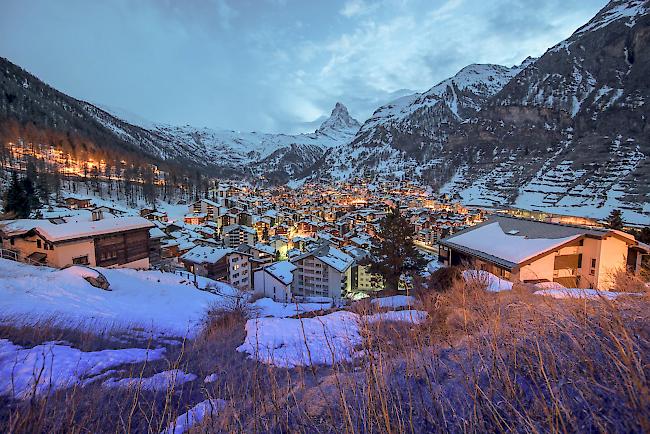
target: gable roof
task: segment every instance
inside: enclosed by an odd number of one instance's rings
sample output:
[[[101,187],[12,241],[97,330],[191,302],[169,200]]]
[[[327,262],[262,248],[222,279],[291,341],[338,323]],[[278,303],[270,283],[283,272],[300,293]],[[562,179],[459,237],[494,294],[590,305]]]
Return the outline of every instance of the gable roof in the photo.
[[[45,239],[52,242],[59,242],[90,237],[95,236],[138,229],[147,229],[155,227],[152,222],[142,217],[134,217],[109,218],[93,221],[74,221],[59,223],[55,223],[49,220],[27,219],[11,220],[4,224],[0,225],[0,229],[6,236],[17,236],[25,234],[30,231],[34,230]]]

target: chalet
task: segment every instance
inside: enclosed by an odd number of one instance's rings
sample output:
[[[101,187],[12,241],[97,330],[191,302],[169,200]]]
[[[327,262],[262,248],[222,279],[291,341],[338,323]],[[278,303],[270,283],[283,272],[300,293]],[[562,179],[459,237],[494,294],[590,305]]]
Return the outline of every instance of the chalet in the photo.
[[[459,265],[465,263],[471,263],[476,267],[512,281],[518,281],[530,283],[545,282],[556,282],[568,287],[610,289],[613,284],[614,275],[619,271],[627,269],[629,249],[638,249],[639,245],[633,236],[616,230],[586,227],[536,221],[498,215],[483,223],[458,232],[451,236],[439,241],[439,260],[445,265]]]
[[[151,221],[157,221],[165,223],[168,222],[168,217],[167,213],[158,211],[151,211],[142,216]]]
[[[282,261],[267,265],[254,272],[254,283],[255,293],[267,297],[271,298],[275,301],[287,303],[291,301],[292,297],[291,286],[294,280],[294,271],[298,268],[289,261]]]
[[[92,206],[91,199],[85,198],[79,198],[69,197],[64,199],[64,201],[68,207],[68,208],[73,209],[82,209],[89,208]]]
[[[295,278],[292,287],[292,293],[297,296],[312,297],[327,297],[339,299],[347,292],[351,290],[351,268],[354,262],[352,257],[326,244],[322,244],[314,250],[294,257],[290,260],[297,268],[294,274]]]
[[[181,256],[181,260],[187,271],[212,279],[226,282],[237,288],[244,290],[250,290],[252,282],[251,266],[249,260],[250,255],[230,248],[220,248],[204,246],[196,246]]]
[[[36,220],[28,219],[7,221],[0,224],[0,244],[3,249],[12,250],[30,262],[37,262],[55,267],[63,267],[68,265],[77,264],[106,267],[148,268],[150,263],[149,258],[150,228],[155,227],[152,223],[140,217],[124,217],[122,218],[109,218],[90,221],[67,221],[63,218],[48,220]]]

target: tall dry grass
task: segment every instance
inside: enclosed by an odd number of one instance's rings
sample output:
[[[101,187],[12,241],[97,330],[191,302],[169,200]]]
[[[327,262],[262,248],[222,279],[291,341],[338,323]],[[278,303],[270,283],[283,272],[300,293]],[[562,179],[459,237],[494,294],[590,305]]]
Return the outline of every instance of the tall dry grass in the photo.
[[[167,345],[166,360],[128,366],[123,376],[144,378],[162,370],[179,369],[199,375],[196,381],[159,393],[138,389],[105,389],[99,382],[83,387],[78,386],[26,401],[1,401],[0,428],[3,432],[160,432],[193,405],[210,397],[227,400],[226,408],[194,429],[198,432],[583,432],[650,432],[650,392],[648,380],[650,355],[649,302],[647,296],[623,298],[614,302],[603,300],[558,300],[535,296],[525,285],[516,285],[512,291],[495,294],[484,292],[480,282],[456,281],[447,292],[422,292],[418,296],[429,317],[423,325],[361,322],[363,344],[355,349],[360,357],[351,363],[283,369],[255,362],[235,350],[245,339],[246,310],[211,311],[199,336],[173,345],[150,341],[149,346]],[[64,336],[67,341],[91,350],[107,345],[106,334],[94,341],[91,334],[62,331],[47,333],[31,330],[23,332],[0,328],[1,335],[33,344],[52,336]],[[361,315],[374,312],[372,305],[361,303],[356,308]],[[216,382],[203,383],[204,376],[216,372]]]

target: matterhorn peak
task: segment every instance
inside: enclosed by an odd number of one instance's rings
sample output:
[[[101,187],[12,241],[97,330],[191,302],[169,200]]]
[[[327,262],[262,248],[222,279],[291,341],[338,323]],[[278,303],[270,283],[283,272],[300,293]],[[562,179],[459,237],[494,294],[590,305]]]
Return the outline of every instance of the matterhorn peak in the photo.
[[[329,118],[323,122],[316,132],[327,135],[331,135],[334,133],[356,133],[360,127],[360,123],[355,119],[351,117],[346,106],[338,101],[334,107]]]

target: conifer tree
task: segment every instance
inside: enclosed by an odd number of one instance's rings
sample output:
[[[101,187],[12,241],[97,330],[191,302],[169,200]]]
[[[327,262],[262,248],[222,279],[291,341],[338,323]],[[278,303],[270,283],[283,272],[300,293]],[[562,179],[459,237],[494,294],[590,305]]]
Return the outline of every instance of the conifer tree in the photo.
[[[23,182],[19,180],[16,172],[13,171],[10,185],[5,195],[4,206],[4,212],[9,215],[16,218],[28,218],[30,212],[29,203],[23,187]]]
[[[400,212],[399,208],[393,208],[380,223],[378,238],[371,249],[371,256],[361,265],[369,265],[369,272],[382,275],[387,289],[398,289],[399,281],[402,275],[416,272],[420,270],[426,265],[426,261],[415,247],[413,240],[415,233],[413,226]]]
[[[607,219],[607,226],[611,229],[619,230],[623,229],[624,223],[622,219],[622,214],[621,210],[616,209],[611,211]]]

